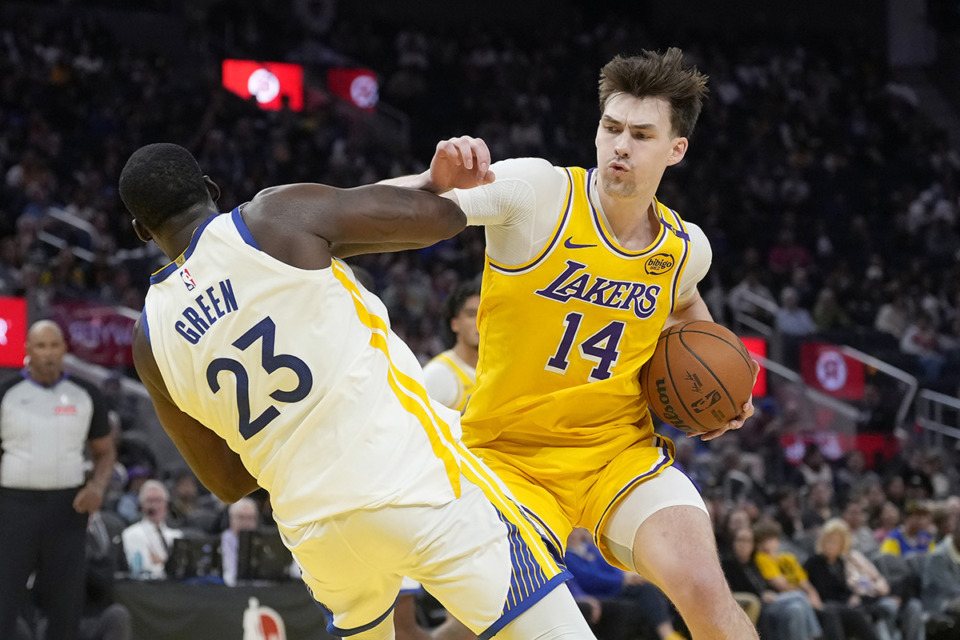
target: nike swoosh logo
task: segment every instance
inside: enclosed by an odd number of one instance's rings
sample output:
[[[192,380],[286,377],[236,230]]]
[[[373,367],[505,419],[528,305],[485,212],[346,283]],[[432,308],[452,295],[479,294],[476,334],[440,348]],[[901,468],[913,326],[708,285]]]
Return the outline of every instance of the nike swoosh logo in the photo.
[[[580,244],[572,242],[572,236],[565,240],[564,247],[571,249],[575,249],[596,247],[596,244]]]

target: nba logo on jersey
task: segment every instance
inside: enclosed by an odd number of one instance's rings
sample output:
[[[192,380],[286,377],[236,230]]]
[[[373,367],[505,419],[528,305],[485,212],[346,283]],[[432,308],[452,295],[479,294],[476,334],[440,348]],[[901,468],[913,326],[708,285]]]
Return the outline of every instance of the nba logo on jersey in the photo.
[[[243,640],[286,640],[285,627],[282,619],[276,611],[269,607],[260,606],[257,598],[250,598],[248,607],[243,613]]]
[[[186,287],[188,291],[191,291],[197,287],[188,270],[185,268],[180,271],[180,276]]]

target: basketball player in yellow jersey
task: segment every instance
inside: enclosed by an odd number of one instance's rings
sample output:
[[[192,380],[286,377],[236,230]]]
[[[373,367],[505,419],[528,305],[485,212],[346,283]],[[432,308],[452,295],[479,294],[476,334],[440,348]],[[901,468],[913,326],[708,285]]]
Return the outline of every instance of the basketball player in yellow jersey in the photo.
[[[655,434],[637,372],[653,353],[660,330],[671,323],[711,317],[695,286],[710,267],[710,244],[699,229],[654,197],[665,169],[682,161],[705,95],[707,77],[685,63],[679,48],[614,59],[602,69],[600,83],[601,116],[596,135],[597,169],[561,168],[539,159],[507,160],[490,167],[489,150],[481,140],[465,137],[440,142],[428,172],[390,182],[445,194],[462,206],[469,223],[486,225],[487,255],[478,320],[481,339],[476,388],[463,419],[464,441],[489,464],[560,545],[575,525],[590,529],[608,562],[637,572],[660,587],[676,605],[696,640],[757,638],[756,631],[731,596],[722,573],[706,508],[690,479],[672,467],[673,443]],[[704,440],[741,426],[754,410],[749,401],[736,419]]]
[[[475,282],[468,282],[460,285],[451,293],[445,302],[443,319],[445,333],[452,334],[455,342],[451,348],[435,356],[424,368],[425,386],[429,395],[451,409],[463,412],[475,388],[476,368],[479,356],[479,331],[477,325],[477,316],[480,300],[480,285]]]

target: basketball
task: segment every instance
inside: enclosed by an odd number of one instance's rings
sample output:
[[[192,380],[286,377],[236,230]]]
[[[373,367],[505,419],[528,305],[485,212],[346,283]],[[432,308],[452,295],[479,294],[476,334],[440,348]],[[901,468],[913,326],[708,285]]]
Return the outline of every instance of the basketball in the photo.
[[[718,324],[706,321],[692,321],[671,326],[660,334],[653,357],[641,368],[640,383],[648,398],[650,408],[664,421],[681,430],[696,433],[705,433],[718,429],[737,416],[751,395],[753,385],[752,358],[742,342],[733,332]]]

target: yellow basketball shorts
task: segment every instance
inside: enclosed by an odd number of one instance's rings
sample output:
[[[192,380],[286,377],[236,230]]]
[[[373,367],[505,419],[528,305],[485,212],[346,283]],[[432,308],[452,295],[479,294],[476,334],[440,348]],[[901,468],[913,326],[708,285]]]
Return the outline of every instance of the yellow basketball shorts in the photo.
[[[607,518],[632,488],[658,475],[674,462],[674,444],[670,439],[654,434],[650,437],[637,440],[616,452],[593,447],[551,446],[547,435],[544,444],[538,445],[494,441],[472,449],[497,475],[527,512],[547,533],[555,545],[564,550],[567,538],[574,527],[583,527],[593,532],[595,541],[609,563],[627,570],[605,546],[600,535]]]

